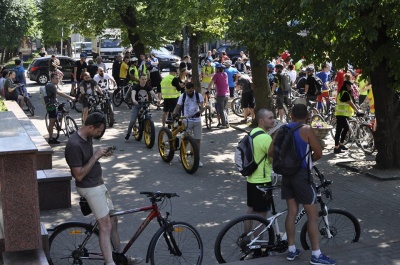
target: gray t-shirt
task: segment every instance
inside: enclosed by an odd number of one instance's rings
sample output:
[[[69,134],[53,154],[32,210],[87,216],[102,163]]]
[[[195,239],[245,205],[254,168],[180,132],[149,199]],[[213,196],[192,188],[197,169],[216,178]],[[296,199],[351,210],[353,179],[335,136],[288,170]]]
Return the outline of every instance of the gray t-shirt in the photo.
[[[81,167],[88,163],[93,154],[93,148],[92,139],[90,138],[86,141],[80,137],[78,133],[76,132],[69,137],[65,150],[65,158],[70,168],[75,167]],[[104,181],[102,177],[102,169],[100,164],[97,160],[96,162],[88,174],[83,178],[81,182],[76,181],[76,186],[82,188],[89,188],[98,186],[104,184]]]

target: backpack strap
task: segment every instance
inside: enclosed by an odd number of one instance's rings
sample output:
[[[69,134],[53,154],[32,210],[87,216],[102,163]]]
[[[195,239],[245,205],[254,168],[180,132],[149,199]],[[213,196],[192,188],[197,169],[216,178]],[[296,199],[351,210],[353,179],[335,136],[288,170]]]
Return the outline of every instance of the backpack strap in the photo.
[[[250,132],[249,135],[252,139],[252,141],[259,135],[263,134],[267,134],[263,131],[258,131],[253,134],[251,136]],[[263,162],[267,157],[267,153],[266,153],[261,160],[257,163],[256,162],[257,166]],[[264,175],[264,179],[265,177],[265,166],[263,171]],[[254,156],[254,148],[253,149],[253,158]],[[254,144],[252,145],[254,146]]]
[[[184,106],[187,94],[185,93],[187,92],[184,92],[182,98],[182,113],[185,114],[183,113],[184,107]],[[196,100],[197,104],[201,104],[200,103],[199,93],[195,91],[194,94],[195,92]]]

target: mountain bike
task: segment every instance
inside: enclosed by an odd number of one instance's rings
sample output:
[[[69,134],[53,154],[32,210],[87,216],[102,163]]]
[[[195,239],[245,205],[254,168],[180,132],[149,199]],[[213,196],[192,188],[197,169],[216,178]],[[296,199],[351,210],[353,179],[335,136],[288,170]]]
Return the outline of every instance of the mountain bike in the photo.
[[[160,227],[150,241],[146,257],[146,261],[153,265],[164,264],[186,264],[201,265],[204,252],[202,241],[200,236],[196,229],[190,224],[183,222],[174,222],[169,220],[170,214],[168,211],[164,217],[160,211],[169,204],[172,210],[171,198],[179,196],[175,193],[149,192],[139,192],[149,198],[152,205],[133,209],[120,211],[114,211],[110,213],[110,217],[149,211],[151,211],[139,227],[121,253],[113,251],[113,260],[118,265],[126,265],[127,261],[125,255],[141,234],[152,220],[156,219]],[[71,222],[67,222],[59,225],[53,229],[48,230],[53,231],[49,239],[49,253],[51,265],[72,264],[104,264],[104,259],[99,246],[99,233],[98,222],[93,223]]]
[[[71,101],[67,101],[56,105],[57,111],[57,118],[53,128],[53,134],[53,138],[57,140],[59,137],[61,131],[63,132],[66,137],[68,137],[79,129],[75,121],[69,114],[69,109],[72,104]],[[48,114],[47,112],[45,116],[45,120],[46,128],[47,128],[49,124],[49,119]],[[63,127],[63,123],[65,127],[64,129]],[[54,132],[55,130],[56,132],[55,134]]]
[[[115,106],[118,107],[124,102],[128,105],[129,108],[131,108],[133,104],[130,94],[132,90],[134,85],[132,84],[127,84],[127,85],[120,87],[116,87],[118,88],[114,90],[112,99]]]
[[[288,245],[286,233],[281,233],[277,219],[286,213],[287,209],[280,212],[276,211],[274,202],[272,196],[271,201],[271,210],[272,216],[266,219],[258,215],[243,215],[231,221],[219,232],[214,246],[214,250],[216,258],[219,263],[224,263],[250,259],[259,255],[266,256],[274,252],[283,253],[288,249]],[[325,246],[340,245],[359,241],[361,230],[359,222],[351,213],[340,209],[328,209],[327,205],[332,199],[332,193],[330,186],[333,182],[330,180],[326,180],[322,173],[314,166],[315,175],[319,178],[320,184],[316,186],[317,194],[317,200],[320,206],[318,227],[320,246]],[[300,238],[302,247],[306,250],[310,249],[310,242],[307,235],[307,222],[305,222],[301,230]],[[280,188],[280,186],[257,186],[257,188],[267,194],[272,191]],[[304,207],[297,215],[295,221],[296,226],[301,221],[306,214]],[[326,204],[322,198],[324,194],[329,200]]]
[[[103,90],[103,94],[101,95],[99,95],[100,107],[101,111],[104,113],[108,127],[113,127],[115,121],[114,114],[113,106],[111,102],[111,98],[110,98],[108,90],[104,89]]]
[[[350,137],[349,139],[350,147],[355,143],[359,147],[367,154],[371,155],[375,150],[374,140],[372,128],[373,126],[372,121],[369,121],[365,113],[356,113],[356,117],[349,119],[349,125]]]
[[[243,110],[243,109],[241,105],[241,93],[239,93],[235,90],[234,94],[234,98],[231,103],[231,108],[234,114],[240,117],[244,117]]]
[[[25,106],[26,108],[22,110],[27,111],[32,115],[30,116],[34,116],[35,107],[34,107],[29,98],[24,92],[23,86],[26,86],[23,84],[17,84],[16,88],[19,95],[22,95],[24,98]]]
[[[214,123],[213,118],[217,115],[216,110],[216,106],[215,89],[211,89],[210,93],[206,94],[206,99],[204,115],[206,127],[210,130],[211,128],[211,124]]]
[[[137,120],[134,125],[132,129],[132,134],[137,141],[141,141],[143,134],[144,136],[144,141],[147,148],[150,149],[154,146],[155,140],[155,127],[154,122],[152,119],[152,115],[150,112],[149,104],[150,106],[151,101],[146,101],[144,102],[139,102],[139,110],[137,118]]]
[[[169,163],[173,159],[175,151],[180,151],[180,158],[182,165],[184,169],[187,173],[192,174],[196,172],[199,166],[200,156],[199,152],[199,148],[196,141],[186,129],[185,123],[188,123],[188,119],[192,117],[182,116],[175,120],[167,120],[167,124],[171,125],[172,131],[166,127],[161,128],[158,135],[158,147],[160,155],[163,161]]]

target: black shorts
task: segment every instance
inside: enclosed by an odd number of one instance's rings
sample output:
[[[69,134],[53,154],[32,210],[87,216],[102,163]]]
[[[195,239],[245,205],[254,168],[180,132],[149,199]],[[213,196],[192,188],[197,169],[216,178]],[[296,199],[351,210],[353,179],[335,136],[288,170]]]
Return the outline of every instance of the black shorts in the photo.
[[[242,108],[253,108],[255,107],[254,100],[254,95],[252,91],[250,92],[249,92],[242,94],[241,103]]]
[[[57,109],[53,109],[55,110],[47,111],[49,119],[52,119],[55,118],[53,119],[57,118]]]
[[[269,211],[271,207],[272,191],[267,192],[266,194],[258,189],[257,188],[256,186],[260,185],[271,186],[271,182],[265,183],[259,183],[255,184],[247,182],[247,206],[253,208],[253,211],[258,212],[264,212]]]
[[[89,106],[89,102],[88,98],[85,97],[82,102],[83,108],[88,108]]]
[[[178,100],[178,98],[165,98],[164,101],[163,111],[166,112],[171,112],[171,114],[174,110],[177,104]]]
[[[284,97],[284,95],[282,94],[277,94],[276,99],[276,108],[279,109],[283,109]]]
[[[316,190],[315,184],[312,182],[312,178],[308,175],[310,174],[309,169],[303,168],[295,175],[290,177],[282,177],[281,190],[281,198],[285,200],[294,198],[296,202],[300,204],[304,204],[308,205],[317,203]]]

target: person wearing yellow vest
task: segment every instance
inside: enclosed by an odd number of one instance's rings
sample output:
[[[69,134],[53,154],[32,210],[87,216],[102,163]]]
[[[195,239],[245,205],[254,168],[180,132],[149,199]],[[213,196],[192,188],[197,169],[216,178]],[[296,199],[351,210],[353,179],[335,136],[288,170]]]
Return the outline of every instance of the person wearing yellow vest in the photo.
[[[342,151],[348,150],[348,148],[344,146],[344,140],[349,129],[348,121],[346,120],[354,115],[354,111],[359,112],[357,106],[353,103],[351,94],[352,88],[350,87],[354,84],[351,81],[345,80],[337,97],[337,104],[335,109],[336,121],[335,145],[334,152],[335,154],[342,153]]]
[[[368,81],[364,79],[361,78],[362,74],[359,74],[356,79],[356,83],[358,83],[359,95],[359,105],[361,105],[363,103],[367,96],[368,92],[368,88],[366,88],[368,84]]]
[[[128,73],[129,65],[130,58],[128,57],[124,57],[123,63],[122,61],[120,68],[119,77],[122,86],[126,85],[128,82],[128,77],[127,79]]]
[[[131,64],[128,71],[129,73],[129,84],[138,84],[139,82],[139,72],[137,68],[137,58],[135,57],[134,56],[131,60]]]
[[[179,83],[179,78],[175,75],[177,75],[177,68],[171,64],[170,69],[170,73],[162,79],[161,84],[161,92],[164,99],[164,102],[162,118],[162,125],[164,128],[167,116],[167,115],[171,115],[174,110],[181,92],[182,88]]]

